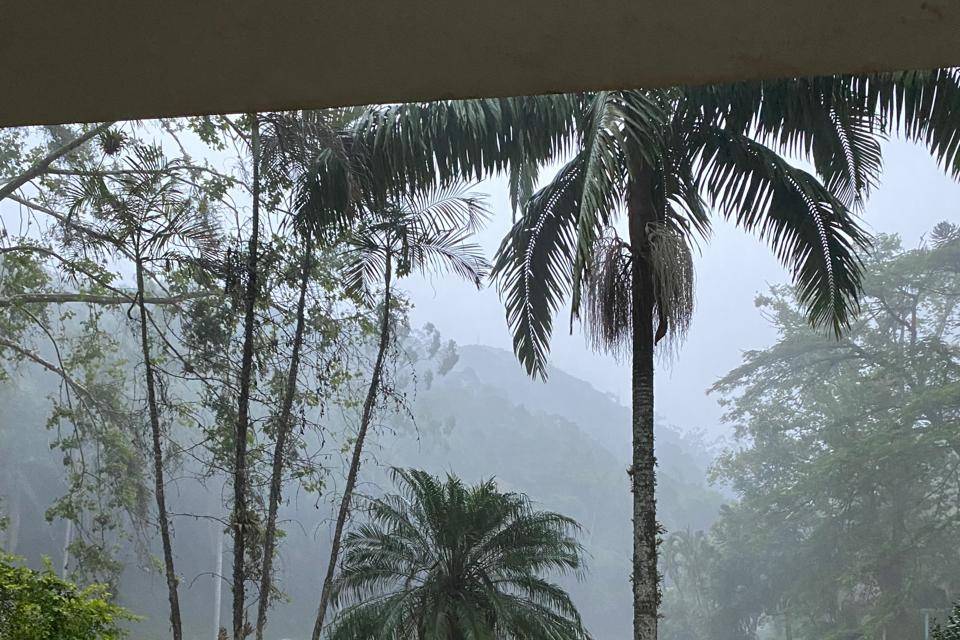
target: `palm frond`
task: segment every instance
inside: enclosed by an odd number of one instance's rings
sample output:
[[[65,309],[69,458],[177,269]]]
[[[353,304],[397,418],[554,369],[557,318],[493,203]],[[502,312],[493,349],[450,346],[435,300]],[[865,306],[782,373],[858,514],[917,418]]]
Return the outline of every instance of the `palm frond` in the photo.
[[[470,487],[454,476],[437,477],[416,469],[393,469],[391,473],[398,492],[369,501],[369,520],[345,537],[344,568],[335,585],[335,600],[340,609],[332,621],[330,639],[447,640],[451,637],[490,640],[581,640],[587,637],[579,615],[568,593],[545,577],[545,572],[562,573],[582,567],[582,548],[573,537],[580,529],[574,521],[555,513],[535,511],[526,495],[500,492],[492,479]]]
[[[441,273],[449,272],[474,284],[478,289],[489,274],[490,266],[484,255],[481,247],[477,244],[469,242],[469,233],[465,231],[449,230],[442,230],[433,234],[425,234],[409,245],[408,253],[411,269],[423,273]]]
[[[509,171],[542,164],[560,155],[569,145],[573,135],[573,115],[578,107],[576,96],[556,95],[531,97],[415,103],[366,108],[343,132],[342,143],[345,154],[322,149],[298,185],[298,216],[320,236],[328,237],[331,228],[341,231],[347,224],[383,207],[388,202],[395,202],[455,183],[470,182]]]
[[[857,75],[836,75],[811,78],[792,78],[690,88],[684,89],[685,98],[678,112],[688,122],[709,122],[722,125],[743,134],[755,134],[762,141],[790,154],[810,159],[829,188],[847,207],[860,205],[875,182],[882,166],[879,145],[887,135],[896,135],[927,146],[945,170],[955,177],[960,175],[960,124],[956,116],[960,109],[960,72],[955,67],[930,70]]]
[[[527,202],[521,216],[504,239],[495,258],[493,274],[506,308],[507,322],[512,331],[515,354],[530,374],[544,379],[546,372],[546,359],[553,327],[553,318],[571,288],[571,266],[575,256],[576,220],[581,182],[580,175],[585,158],[582,152],[562,168],[552,182],[539,191]]]
[[[572,313],[574,317],[579,311],[583,273],[592,256],[596,240],[608,225],[621,199],[625,178],[623,170],[624,164],[621,148],[621,125],[625,109],[621,109],[621,96],[608,92],[599,92],[588,101],[585,115],[579,125],[581,151],[575,159],[577,163],[576,201],[577,211],[573,212],[576,223],[576,247],[571,278],[572,286]],[[646,128],[645,120],[635,128]],[[643,134],[635,133],[638,138]]]
[[[435,233],[447,230],[458,229],[471,233],[478,231],[485,225],[490,215],[485,195],[472,191],[469,184],[461,182],[454,182],[445,186],[439,186],[410,196],[400,203],[400,214],[408,219],[406,223],[421,233]]]
[[[812,323],[818,325],[829,324],[837,333],[846,325],[857,308],[857,298],[860,291],[861,267],[857,252],[867,247],[870,238],[858,225],[849,209],[813,176],[790,165],[771,149],[745,136],[719,127],[703,127],[692,138],[698,150],[699,174],[697,178],[704,186],[712,203],[726,216],[748,231],[754,231],[772,247],[779,260],[791,271]]]

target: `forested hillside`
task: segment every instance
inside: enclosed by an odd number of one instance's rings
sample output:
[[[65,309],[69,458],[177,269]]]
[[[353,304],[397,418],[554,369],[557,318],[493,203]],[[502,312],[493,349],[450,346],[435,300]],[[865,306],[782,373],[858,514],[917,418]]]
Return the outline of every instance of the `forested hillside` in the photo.
[[[415,465],[436,473],[453,472],[470,481],[495,477],[504,488],[524,492],[542,506],[575,517],[584,527],[588,561],[587,580],[568,584],[590,629],[599,637],[627,639],[631,604],[623,585],[628,581],[627,561],[630,555],[628,486],[626,480],[629,411],[612,398],[560,370],[551,370],[549,384],[528,380],[515,365],[511,353],[487,347],[451,345],[432,329],[412,333],[406,343],[403,370],[398,370],[410,410],[386,415],[378,424],[360,486],[364,493],[376,494],[384,489],[386,467]],[[16,521],[7,532],[7,549],[37,561],[44,554],[58,565],[62,562],[65,524],[57,519],[47,525],[43,515],[62,489],[60,459],[46,446],[53,435],[44,428],[48,411],[49,375],[15,374],[4,386],[4,406],[22,441],[16,461],[3,454],[4,469],[22,477],[4,499]],[[172,492],[173,511],[187,515],[176,518],[175,536],[185,568],[184,613],[194,623],[186,628],[198,637],[213,626],[215,591],[212,572],[228,573],[230,559],[222,543],[222,525],[207,518],[217,513],[223,481],[213,476],[202,481],[181,477]],[[722,503],[719,494],[706,486],[706,473],[711,454],[699,439],[662,424],[657,432],[661,439],[659,492],[666,528],[671,531],[708,528]],[[285,540],[278,562],[283,577],[277,587],[288,594],[317,592],[330,527],[331,505],[324,496],[300,492],[282,512]],[[137,627],[138,637],[163,637],[163,585],[144,552],[158,553],[154,542],[139,550],[136,536],[115,553],[127,565],[121,575],[119,603],[148,619]],[[312,611],[310,598],[294,598],[278,604],[275,637],[297,637]],[[217,553],[223,553],[223,564],[218,566]]]

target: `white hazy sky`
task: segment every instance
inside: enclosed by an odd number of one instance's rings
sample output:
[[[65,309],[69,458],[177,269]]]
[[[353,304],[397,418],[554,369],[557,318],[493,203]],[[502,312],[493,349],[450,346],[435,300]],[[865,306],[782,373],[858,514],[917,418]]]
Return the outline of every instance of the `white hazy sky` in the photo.
[[[714,436],[723,434],[720,406],[704,392],[718,378],[739,364],[743,351],[769,346],[776,334],[759,314],[752,301],[770,285],[787,281],[788,275],[765,245],[727,223],[717,221],[712,239],[697,260],[697,312],[687,341],[672,364],[658,365],[656,388],[657,412],[667,421],[685,429],[701,429]],[[944,175],[923,148],[896,141],[885,144],[885,169],[880,185],[866,205],[862,223],[873,233],[900,233],[906,246],[915,246],[936,223],[943,220],[960,221],[960,186]],[[408,280],[403,285],[415,304],[414,325],[433,322],[444,335],[462,344],[480,344],[510,349],[512,345],[496,290],[477,291],[469,285],[450,278],[436,277],[430,280]],[[570,336],[566,316],[559,317],[551,357],[552,363],[625,401],[629,398],[629,369],[608,356],[590,352],[578,327]],[[512,218],[504,182],[492,181],[480,184],[476,190],[487,193],[494,216],[479,240],[492,257]]]

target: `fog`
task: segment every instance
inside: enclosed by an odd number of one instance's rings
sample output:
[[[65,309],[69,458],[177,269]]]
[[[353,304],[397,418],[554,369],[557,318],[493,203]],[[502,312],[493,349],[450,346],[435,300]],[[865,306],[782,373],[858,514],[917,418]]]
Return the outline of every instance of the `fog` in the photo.
[[[765,244],[726,221],[716,220],[712,237],[696,257],[697,297],[692,329],[678,357],[658,363],[656,398],[659,413],[666,421],[686,429],[702,429],[713,435],[722,437],[721,411],[706,391],[715,381],[739,364],[743,351],[767,347],[775,337],[775,331],[755,309],[754,299],[771,285],[788,282],[790,277]],[[938,221],[955,221],[960,213],[957,184],[936,167],[936,162],[923,149],[906,142],[892,141],[885,143],[883,179],[862,213],[862,223],[873,233],[899,234],[907,247],[915,247]],[[412,317],[421,322],[432,322],[459,344],[482,344],[510,350],[512,342],[496,290],[489,288],[479,293],[461,283],[437,278],[412,282],[407,286],[416,305]],[[629,368],[608,356],[591,351],[576,324],[571,334],[564,315],[552,343],[551,360],[556,366],[625,401],[629,398]],[[479,238],[488,254],[495,252],[512,221],[505,182],[489,180],[481,185],[498,212]]]
[[[300,161],[264,118],[264,166],[258,294],[250,294],[251,191],[248,120],[235,117],[115,125],[116,140],[99,136],[0,204],[0,547],[5,565],[44,570],[79,585],[106,584],[104,599],[139,617],[120,624],[132,639],[176,638],[222,640],[234,637],[237,459],[244,458],[247,508],[243,617],[249,636],[278,640],[310,639],[327,577],[334,594],[324,612],[323,638],[634,639],[635,460],[630,359],[594,350],[580,319],[571,322],[569,296],[555,316],[545,380],[527,374],[516,353],[502,293],[486,274],[515,218],[505,174],[462,186],[484,196],[490,219],[472,235],[440,237],[478,243],[458,269],[438,270],[409,252],[423,230],[396,235],[367,201],[352,204],[376,223],[307,239],[291,223],[303,202],[297,185],[322,163]],[[923,147],[896,139],[883,142],[883,172],[856,217],[875,241],[863,254],[862,310],[839,337],[809,324],[791,274],[762,239],[713,214],[712,232],[693,249],[696,303],[687,333],[654,360],[657,535],[660,640],[925,640],[960,598],[960,253],[960,187]],[[430,530],[411,548],[362,555],[363,545],[403,540],[408,531],[375,516],[384,505],[433,505],[404,480],[413,469],[430,473],[452,501],[458,487],[494,486],[496,495],[523,496],[510,517],[551,512],[571,519],[498,559],[511,562],[536,547],[530,570],[569,594],[576,616],[550,600],[542,606],[574,626],[554,635],[508,626],[505,609],[479,607],[496,631],[472,636],[456,629],[463,593],[430,614],[447,622],[386,630],[385,616],[352,628],[350,616],[380,592],[429,581],[437,564],[410,570],[409,580],[350,589],[364,562],[453,543],[436,557],[476,543],[468,528],[450,534],[420,511],[410,518]],[[41,153],[83,132],[79,126],[0,131],[0,184],[24,171]],[[172,622],[167,562],[174,564],[180,621]],[[2,606],[14,597],[0,588],[0,639],[11,621]],[[325,129],[296,129],[315,145],[328,144]],[[548,185],[562,163],[552,157],[537,186]],[[167,505],[158,508],[156,474],[162,473]],[[169,188],[162,207],[142,194]],[[248,408],[242,399],[245,369],[250,376]],[[458,511],[443,524],[467,527]],[[161,532],[164,518],[172,534],[166,550]],[[468,216],[469,199],[449,217]],[[520,580],[506,568],[497,580]],[[136,229],[158,229],[147,241]],[[803,157],[791,161],[814,172]]]

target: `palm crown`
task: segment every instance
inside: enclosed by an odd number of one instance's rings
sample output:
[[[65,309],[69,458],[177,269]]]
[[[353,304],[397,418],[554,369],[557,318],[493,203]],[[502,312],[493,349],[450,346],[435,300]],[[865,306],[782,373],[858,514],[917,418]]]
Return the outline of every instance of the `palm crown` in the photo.
[[[397,202],[386,203],[376,211],[368,212],[353,224],[343,239],[346,267],[344,275],[346,289],[366,298],[376,285],[382,283],[384,276],[401,278],[413,272],[425,274],[450,272],[480,287],[489,270],[489,266],[479,246],[470,240],[471,235],[486,222],[487,212],[483,198],[468,191],[465,185],[455,184],[446,187],[406,196]]]
[[[471,639],[574,639],[587,637],[576,610],[567,593],[541,576],[548,572],[579,572],[583,566],[581,547],[574,537],[580,527],[572,520],[555,513],[536,511],[524,495],[499,492],[493,480],[469,487],[453,476],[442,479],[417,470],[393,471],[400,493],[369,501],[369,522],[357,528],[346,537],[344,568],[335,585],[335,600],[344,606],[332,623],[331,639],[377,638],[434,640]]]
[[[393,105],[368,109],[343,127],[335,147],[318,154],[301,185],[300,214],[318,228],[354,215],[360,203],[501,173],[508,174],[512,201],[525,212],[503,244],[495,270],[505,297],[518,355],[530,371],[543,374],[553,316],[569,294],[575,316],[599,245],[625,204],[625,184],[640,164],[654,171],[651,188],[661,224],[675,231],[686,244],[709,232],[709,212],[715,211],[765,239],[794,275],[813,323],[842,328],[853,310],[861,272],[854,252],[868,240],[853,218],[881,168],[880,141],[894,134],[925,144],[951,174],[960,172],[960,74],[955,68],[855,76],[845,75],[764,81],[720,86]],[[539,166],[573,156],[547,186],[529,199]],[[811,161],[813,174],[791,165],[780,153]]]
[[[748,100],[737,88],[603,92],[584,95],[573,116],[576,128],[573,156],[547,185],[531,197],[500,248],[495,269],[505,300],[518,356],[531,372],[543,375],[553,316],[569,294],[574,316],[579,316],[584,291],[592,296],[588,317],[598,344],[618,349],[629,335],[630,262],[638,256],[651,274],[659,336],[685,330],[692,307],[692,287],[681,282],[692,277],[690,246],[709,232],[711,210],[765,239],[793,274],[814,324],[830,324],[838,332],[854,311],[860,284],[860,266],[856,254],[869,241],[852,214],[875,180],[880,168],[880,137],[884,129],[879,115],[854,100],[804,99],[817,93],[815,82],[787,81]],[[642,189],[652,212],[642,231],[643,246],[631,247],[616,236],[617,215],[627,210],[632,189]],[[779,150],[808,155],[822,179],[785,161]]]

